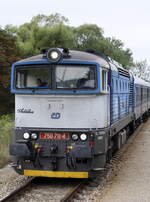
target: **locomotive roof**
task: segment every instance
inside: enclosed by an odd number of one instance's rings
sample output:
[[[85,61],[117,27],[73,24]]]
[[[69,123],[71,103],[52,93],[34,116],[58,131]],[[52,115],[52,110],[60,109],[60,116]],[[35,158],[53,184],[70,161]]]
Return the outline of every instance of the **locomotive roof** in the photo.
[[[125,70],[123,71],[128,71],[124,69],[120,64],[108,57],[106,60],[103,56],[97,55],[96,54],[82,51],[70,50],[69,49],[69,53],[71,57],[65,58],[63,59],[70,61],[80,61],[91,62],[95,62],[99,64],[101,64],[99,65],[108,69],[110,69],[110,65],[111,66],[111,70],[118,72],[118,68]],[[45,60],[45,58],[43,58],[43,54],[39,54],[41,55],[32,56],[34,57],[27,58],[23,60],[19,61],[19,63],[22,62],[32,62]]]
[[[108,63],[103,57],[97,56],[97,55],[86,52],[80,51],[69,50],[69,52],[71,56],[70,58],[64,58],[64,59],[69,61],[74,60],[72,61],[76,60],[92,62],[96,62],[103,66],[107,68],[109,68],[109,64]],[[43,54],[39,54],[41,55],[34,56],[20,61],[18,62],[30,62],[34,61],[45,60],[45,58],[43,58]]]

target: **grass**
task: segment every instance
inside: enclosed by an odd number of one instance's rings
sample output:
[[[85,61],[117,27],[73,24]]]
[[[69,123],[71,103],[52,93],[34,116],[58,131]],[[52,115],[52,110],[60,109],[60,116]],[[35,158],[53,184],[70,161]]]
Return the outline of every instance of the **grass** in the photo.
[[[12,114],[10,115],[4,115],[0,117],[0,168],[1,168],[8,163],[10,159],[9,152],[9,145],[11,137],[11,131],[14,126],[14,118]]]

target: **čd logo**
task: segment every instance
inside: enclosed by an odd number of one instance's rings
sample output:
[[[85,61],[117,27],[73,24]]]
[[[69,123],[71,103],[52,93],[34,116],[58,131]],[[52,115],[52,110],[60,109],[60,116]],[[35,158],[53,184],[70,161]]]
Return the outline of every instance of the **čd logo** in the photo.
[[[59,119],[61,115],[62,114],[54,112],[51,114],[51,118],[54,119]]]

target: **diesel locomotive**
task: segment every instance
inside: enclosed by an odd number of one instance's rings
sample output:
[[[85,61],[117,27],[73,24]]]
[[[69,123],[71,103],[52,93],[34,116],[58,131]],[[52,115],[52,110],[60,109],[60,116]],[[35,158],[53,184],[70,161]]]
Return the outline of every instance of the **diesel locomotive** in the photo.
[[[138,78],[134,78],[130,72],[122,67],[119,63],[106,56],[100,56],[89,50],[85,52],[58,48],[50,48],[49,50],[45,50],[42,54],[17,62],[12,66],[11,83],[11,92],[15,94],[15,126],[12,136],[12,141],[10,147],[10,153],[13,157],[13,168],[20,174],[27,176],[62,177],[63,178],[87,178],[95,176],[96,173],[104,168],[106,164],[111,158],[114,151],[120,149],[136,126],[149,115],[150,107],[150,84]]]

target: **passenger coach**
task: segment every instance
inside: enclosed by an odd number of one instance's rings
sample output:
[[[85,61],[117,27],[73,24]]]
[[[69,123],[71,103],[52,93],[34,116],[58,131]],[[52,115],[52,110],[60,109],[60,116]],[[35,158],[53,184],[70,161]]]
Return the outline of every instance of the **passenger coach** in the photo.
[[[102,170],[105,166],[106,162],[110,160],[112,152],[120,148],[126,141],[131,129],[135,127],[137,120],[147,116],[150,106],[148,94],[150,92],[149,85],[142,84],[142,91],[139,90],[141,83],[137,82],[135,87],[133,76],[118,63],[107,57],[100,56],[90,52],[83,52],[64,49],[52,48],[40,55],[23,60],[16,63],[12,66],[11,85],[11,90],[15,95],[15,126],[12,143],[10,146],[10,154],[14,156],[13,166],[18,173],[30,176],[65,177],[78,178],[85,178],[92,177],[97,171]],[[138,93],[142,93],[140,102],[138,99]]]

